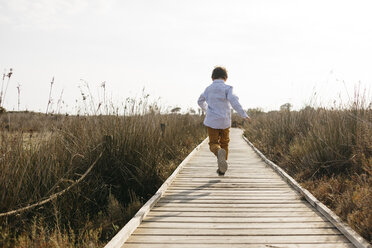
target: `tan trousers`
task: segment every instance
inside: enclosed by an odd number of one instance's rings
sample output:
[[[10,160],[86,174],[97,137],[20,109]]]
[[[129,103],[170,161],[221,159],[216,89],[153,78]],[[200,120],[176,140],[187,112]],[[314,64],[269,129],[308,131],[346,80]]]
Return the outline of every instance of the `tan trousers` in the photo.
[[[221,148],[225,150],[226,152],[226,161],[228,158],[228,145],[230,140],[229,137],[229,128],[225,129],[215,129],[208,127],[209,143],[210,151],[214,153],[217,157],[218,150]]]

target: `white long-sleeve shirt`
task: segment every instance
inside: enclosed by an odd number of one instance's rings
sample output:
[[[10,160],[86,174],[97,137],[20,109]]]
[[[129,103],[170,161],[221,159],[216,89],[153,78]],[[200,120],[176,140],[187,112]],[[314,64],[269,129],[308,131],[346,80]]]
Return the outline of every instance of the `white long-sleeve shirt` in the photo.
[[[198,100],[198,105],[206,112],[206,116],[204,120],[204,125],[216,129],[225,129],[231,127],[231,107],[236,110],[238,114],[244,118],[249,116],[244,110],[239,102],[239,98],[232,93],[233,87],[225,84],[224,80],[218,79],[214,80],[212,84],[208,86],[205,90],[200,96]]]

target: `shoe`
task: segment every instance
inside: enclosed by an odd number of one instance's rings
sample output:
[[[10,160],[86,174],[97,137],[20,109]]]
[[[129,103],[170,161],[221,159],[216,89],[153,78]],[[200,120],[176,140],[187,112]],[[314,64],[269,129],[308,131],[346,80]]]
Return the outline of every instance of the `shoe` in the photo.
[[[218,150],[218,157],[217,155],[218,163],[218,170],[222,173],[224,174],[226,171],[228,167],[228,165],[226,161],[226,151],[222,148]]]
[[[222,173],[218,168],[217,170],[217,174],[220,176],[224,176],[225,173]]]

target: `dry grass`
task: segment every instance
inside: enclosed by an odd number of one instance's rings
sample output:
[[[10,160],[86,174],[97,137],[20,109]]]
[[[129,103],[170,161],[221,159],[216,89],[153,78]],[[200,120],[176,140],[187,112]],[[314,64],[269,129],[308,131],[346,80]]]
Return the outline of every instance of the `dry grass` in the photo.
[[[252,125],[247,126],[245,134],[264,154],[283,168],[338,215],[348,222],[350,226],[371,242],[372,238],[372,111],[371,104],[359,96],[355,101],[346,107],[340,107],[332,109],[306,107],[299,111],[282,110],[265,113],[258,111],[253,112]]]
[[[182,160],[206,135],[205,129],[202,124],[202,118],[196,115],[160,114],[156,104],[148,104],[145,99],[138,101],[133,100],[124,106],[126,114],[121,115],[114,111],[109,115],[103,116],[50,116],[28,113],[17,114],[13,113],[3,113],[0,117],[0,125],[3,129],[0,141],[0,213],[19,208],[38,201],[64,189],[78,180],[102,151],[102,156],[87,177],[83,181],[56,200],[34,209],[7,217],[0,218],[0,246],[9,247],[100,247],[121,228],[156,190]],[[161,123],[165,124],[165,133],[161,132]]]

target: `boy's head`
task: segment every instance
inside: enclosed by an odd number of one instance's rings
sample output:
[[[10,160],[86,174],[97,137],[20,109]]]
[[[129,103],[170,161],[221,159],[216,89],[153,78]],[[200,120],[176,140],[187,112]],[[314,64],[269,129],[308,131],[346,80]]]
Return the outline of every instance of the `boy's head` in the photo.
[[[212,73],[212,80],[218,79],[222,79],[226,81],[228,77],[226,68],[222,67],[215,67]]]

